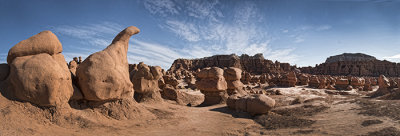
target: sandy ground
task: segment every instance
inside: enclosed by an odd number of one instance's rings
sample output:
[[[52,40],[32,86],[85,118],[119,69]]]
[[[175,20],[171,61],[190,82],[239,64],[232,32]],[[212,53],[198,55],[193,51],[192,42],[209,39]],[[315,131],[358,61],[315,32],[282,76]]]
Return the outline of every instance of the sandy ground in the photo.
[[[400,135],[400,113],[400,102],[396,100],[379,100],[365,97],[365,92],[352,91],[346,95],[341,95],[321,89],[312,89],[301,86],[289,88],[272,88],[266,91],[279,90],[282,95],[269,95],[277,101],[277,106],[270,113],[253,117],[246,113],[232,111],[223,104],[206,107],[191,107],[178,105],[171,101],[152,103],[137,103],[133,101],[123,101],[104,104],[101,108],[69,109],[40,108],[25,102],[12,101],[0,95],[0,135],[129,135],[152,136],[184,135],[205,136],[221,135],[226,136],[286,135]]]

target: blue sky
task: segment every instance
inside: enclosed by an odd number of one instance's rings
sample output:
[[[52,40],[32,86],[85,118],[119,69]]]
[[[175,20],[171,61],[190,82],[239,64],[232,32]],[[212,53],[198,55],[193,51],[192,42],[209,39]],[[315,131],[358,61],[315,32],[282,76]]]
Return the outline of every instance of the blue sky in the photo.
[[[400,1],[382,0],[277,0],[140,0],[70,0],[66,1],[56,0],[0,0],[0,62],[6,62],[8,50],[20,41],[28,38],[44,30],[50,30],[56,34],[63,45],[63,52],[68,62],[75,56],[85,57],[108,46],[119,31],[130,25],[138,27],[142,31],[131,39],[128,54],[129,63],[137,63],[141,61],[151,65],[159,65],[165,68],[169,68],[174,59],[181,58],[196,58],[220,54],[250,54],[263,53],[265,58],[293,64],[300,66],[312,66],[324,62],[327,57],[347,52],[353,53],[358,52],[364,53],[395,62],[400,62]]]

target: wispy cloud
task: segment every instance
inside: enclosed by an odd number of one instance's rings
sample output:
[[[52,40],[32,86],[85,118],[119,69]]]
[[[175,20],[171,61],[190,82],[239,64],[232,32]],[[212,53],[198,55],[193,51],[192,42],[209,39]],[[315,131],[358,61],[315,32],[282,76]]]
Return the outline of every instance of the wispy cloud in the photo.
[[[179,55],[189,57],[196,57],[194,58],[209,56],[217,54],[229,54],[234,53],[239,54],[246,54],[253,55],[259,53],[264,53],[265,56],[274,57],[269,59],[277,59],[283,61],[291,61],[296,57],[286,57],[285,60],[280,50],[271,50],[270,43],[271,39],[266,31],[262,31],[258,23],[264,21],[262,17],[259,13],[259,9],[255,3],[249,1],[233,6],[233,12],[231,13],[222,12],[223,5],[216,0],[212,0],[208,1],[170,1],[178,13],[170,14],[162,14],[171,11],[170,7],[156,9],[161,10],[154,15],[159,15],[164,22],[164,24],[160,24],[161,28],[174,34],[179,38],[187,42],[187,44],[179,50],[184,51]],[[156,4],[148,7],[163,7],[154,3],[146,2],[143,4]],[[294,49],[284,51],[289,52],[286,56],[291,56],[290,54]],[[150,13],[154,14],[153,9],[147,9]]]
[[[151,13],[154,14],[159,14],[163,16],[165,16],[171,14],[178,14],[178,10],[175,6],[175,3],[173,1],[169,0],[146,0],[144,3],[145,8]]]
[[[316,30],[319,31],[323,31],[331,29],[333,27],[330,25],[324,25],[317,27]]]
[[[295,37],[294,43],[300,43],[305,41],[305,39],[300,36],[296,36],[298,37]]]
[[[74,46],[74,52],[63,52],[64,55],[67,61],[75,57],[81,56],[85,58],[91,54],[102,50],[111,43],[112,39],[124,28],[117,24],[108,22],[107,23],[93,24],[74,26],[59,26],[54,27],[54,31],[61,36],[67,36],[85,44],[82,46]],[[145,62],[146,64],[153,65],[157,65],[161,66],[166,69],[170,66],[175,59],[185,57],[184,53],[176,51],[172,48],[167,46],[156,43],[148,42],[136,39],[130,41],[130,45],[128,49],[128,62],[131,63]]]
[[[395,54],[397,55],[383,57],[383,59],[395,62],[400,62],[400,54]]]
[[[199,33],[198,35],[198,30],[194,24],[181,22],[179,21],[171,20],[167,20],[166,23],[166,28],[167,28],[174,33],[180,36],[184,39],[191,42],[195,42],[200,40]]]

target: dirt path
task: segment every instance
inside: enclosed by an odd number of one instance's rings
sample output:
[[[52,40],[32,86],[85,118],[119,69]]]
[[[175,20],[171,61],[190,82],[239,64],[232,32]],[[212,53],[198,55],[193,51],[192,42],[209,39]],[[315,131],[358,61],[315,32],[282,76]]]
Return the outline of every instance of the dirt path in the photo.
[[[400,125],[398,121],[400,116],[396,115],[400,112],[400,102],[396,101],[378,101],[374,99],[365,99],[358,96],[334,96],[325,94],[318,90],[303,90],[303,93],[298,93],[307,97],[307,101],[294,104],[279,105],[269,114],[256,117],[252,117],[246,113],[233,111],[229,109],[223,104],[206,107],[190,107],[173,104],[172,102],[167,102],[148,104],[135,104],[146,110],[146,113],[133,119],[128,119],[116,120],[100,112],[90,109],[86,109],[82,110],[72,109],[68,113],[58,120],[51,119],[52,113],[27,103],[16,102],[0,97],[0,135],[114,135],[168,136],[175,135],[208,136],[214,135],[231,136],[286,135],[400,135]],[[274,98],[278,101],[284,103],[284,99],[292,101],[298,96],[290,96],[282,95]],[[320,96],[321,97],[311,97],[307,93]],[[359,114],[367,110],[367,114]],[[358,102],[361,100],[365,102]]]

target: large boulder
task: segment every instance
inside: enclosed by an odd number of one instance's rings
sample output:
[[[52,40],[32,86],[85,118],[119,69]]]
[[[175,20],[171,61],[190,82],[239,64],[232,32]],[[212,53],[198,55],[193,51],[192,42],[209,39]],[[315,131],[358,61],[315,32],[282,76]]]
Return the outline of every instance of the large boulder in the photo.
[[[275,105],[275,100],[263,94],[257,94],[253,95],[248,95],[240,97],[241,96],[234,95],[230,96],[227,101],[227,105],[228,107],[237,111],[242,111],[250,113],[252,115],[264,114],[271,110]]]
[[[17,99],[30,102],[42,106],[63,106],[68,103],[69,100],[73,93],[73,87],[70,73],[63,55],[61,54],[62,50],[62,46],[57,37],[51,31],[44,31],[38,34],[20,42],[10,49],[8,54],[7,61],[10,67],[10,73],[8,77],[11,89],[13,90],[14,94]]]
[[[129,78],[129,68],[127,58],[128,45],[130,37],[135,34],[139,33],[139,29],[135,27],[130,26],[119,33],[108,47],[102,51],[94,53],[85,59],[78,67],[76,71],[76,75],[78,79],[78,83],[83,94],[85,99],[92,101],[104,101],[128,98],[130,99],[133,98],[133,86]]]
[[[18,57],[34,55],[44,53],[48,54],[51,56],[61,53],[63,49],[61,44],[56,35],[55,35],[50,31],[43,31],[38,34],[33,36],[28,39],[22,41],[17,44],[10,49],[8,53],[7,60],[7,64],[11,64],[14,59]]]
[[[205,96],[204,102],[201,104],[204,106],[222,103],[226,102],[226,100],[228,96],[226,90],[228,89],[226,80],[225,79],[223,75],[224,71],[223,69],[217,67],[213,67],[211,68],[205,68],[200,71],[197,75],[198,81],[196,81],[196,86]]]

